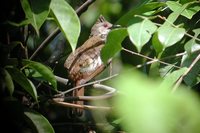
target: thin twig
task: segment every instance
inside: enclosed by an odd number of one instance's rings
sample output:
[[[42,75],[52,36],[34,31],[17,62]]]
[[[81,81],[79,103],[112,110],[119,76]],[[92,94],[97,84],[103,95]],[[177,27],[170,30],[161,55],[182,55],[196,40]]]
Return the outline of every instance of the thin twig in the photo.
[[[65,85],[67,85],[67,84],[69,80],[55,75],[56,80],[61,83]]]
[[[55,104],[66,107],[78,108],[82,109],[91,110],[97,110],[95,109],[104,110],[109,110],[113,109],[110,107],[100,106],[95,106],[85,105],[81,105],[65,102],[58,102],[53,100],[49,101],[53,104]]]
[[[107,99],[113,97],[116,93],[117,92],[116,89],[109,86],[104,85],[100,84],[94,84],[93,87],[97,89],[101,89],[109,91],[108,93],[96,96],[78,96],[79,100],[84,100],[91,101],[98,100]]]
[[[70,122],[65,122],[57,123],[59,122],[53,123],[50,124],[54,126],[52,127],[59,126],[66,126],[64,127],[69,126],[99,126],[97,127],[102,126],[106,126],[109,124],[107,122],[97,123],[91,123],[90,121],[88,122],[72,122],[74,123]]]
[[[78,15],[79,16],[88,9],[89,6],[94,2],[96,1],[94,0],[88,0],[80,6],[76,11],[76,12]]]
[[[85,84],[78,86],[72,88],[66,91],[62,92],[59,93],[61,94],[57,94],[56,97],[60,96],[64,96],[63,95],[68,93],[76,89],[87,86],[98,83],[108,80],[117,76],[119,74],[114,74],[114,75],[107,77],[103,79],[98,80],[91,82],[89,82]]]
[[[61,102],[76,101],[93,101],[107,99],[112,97],[117,94],[117,90],[116,89],[109,86],[104,85],[100,84],[95,84],[92,86],[96,89],[100,89],[108,91],[107,93],[101,95],[93,96],[79,96],[75,97],[71,96],[66,97],[62,96],[64,97],[57,97],[53,98],[54,101]]]
[[[30,59],[31,61],[43,48],[50,42],[60,33],[60,29],[58,28],[57,28],[43,41],[31,56]],[[90,6],[88,5],[90,5],[96,0],[88,0],[84,3],[82,3],[84,4],[80,6],[76,11],[77,15],[80,16],[83,12],[84,11]]]
[[[40,51],[50,42],[58,35],[59,32],[60,34],[60,30],[61,29],[57,28],[44,40],[34,52],[31,56],[30,59],[31,61],[39,52]]]
[[[200,59],[200,52],[199,54],[191,64],[187,70],[186,70],[184,74],[182,74],[178,80],[177,80],[175,85],[174,86],[172,90],[172,92],[175,92],[176,91],[178,87],[181,83],[184,77],[191,71],[194,66]]]
[[[160,59],[161,61],[172,58],[177,57],[179,57],[187,54],[187,52],[183,52],[181,53],[180,53],[173,55],[165,57]],[[158,61],[159,60],[153,60],[146,62],[147,63],[137,65],[136,68],[139,68],[145,65],[149,65],[154,63]],[[195,52],[196,52],[196,51],[195,50]]]
[[[139,53],[137,53],[133,51],[126,49],[122,47],[122,51],[123,50],[129,53],[140,56],[141,57],[148,59],[154,62],[158,62],[162,64],[169,65],[171,65],[176,68],[180,68],[180,67],[172,64],[161,61],[160,60],[151,58],[147,56],[143,55]]]

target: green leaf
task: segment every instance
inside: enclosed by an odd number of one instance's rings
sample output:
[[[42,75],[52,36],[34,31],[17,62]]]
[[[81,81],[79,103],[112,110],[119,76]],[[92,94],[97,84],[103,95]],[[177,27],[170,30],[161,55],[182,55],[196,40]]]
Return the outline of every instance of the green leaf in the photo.
[[[166,76],[172,72],[174,68],[174,66],[172,65],[169,65],[161,67],[159,71],[160,73],[160,75],[162,78]]]
[[[199,78],[200,74],[199,76],[200,70],[200,61],[198,61],[192,68],[188,74],[184,77],[184,81],[186,84],[187,85],[192,87],[193,86],[199,83]],[[184,67],[189,67],[194,60],[200,53],[200,52],[195,52],[197,53],[193,53],[189,55],[187,55],[187,54],[183,56],[182,61],[183,62],[182,65]]]
[[[42,77],[48,81],[49,82],[50,82],[54,89],[55,90],[57,91],[57,82],[54,75],[50,69],[44,65],[38,62],[36,62],[28,60],[23,60],[22,63],[23,61],[23,65],[27,65],[25,66],[31,68],[35,70],[42,75]]]
[[[171,26],[178,18],[184,10],[188,7],[189,3],[186,4],[184,4],[181,8],[177,8],[179,9],[175,11],[170,14],[167,19],[162,26]]]
[[[160,42],[158,38],[158,32],[156,32],[153,36],[152,40],[152,44],[157,54],[157,55],[162,52],[164,48],[163,47],[163,46]]]
[[[11,97],[14,91],[14,86],[13,81],[11,76],[6,69],[2,69],[5,75],[4,80],[5,80],[5,84],[8,89],[8,91],[10,95]]]
[[[28,20],[24,20],[22,21],[19,23],[18,23],[11,21],[7,21],[7,23],[13,26],[19,27],[22,26],[30,24],[30,21]]]
[[[54,133],[54,129],[53,128],[47,119],[42,115],[37,112],[33,111],[25,111],[24,113],[26,117],[27,117],[29,122],[28,123],[34,124],[30,126],[33,126],[35,128],[36,128],[37,133]]]
[[[161,84],[161,88],[167,86],[172,87],[176,82],[179,78],[187,69],[188,68],[184,67],[182,68],[177,70],[172,72],[172,73],[166,75],[168,76],[164,77],[164,79],[162,83]]]
[[[157,27],[154,23],[147,19],[144,19],[139,22],[134,23],[127,28],[129,35],[129,37],[132,42],[136,47],[138,51],[139,52],[140,52],[142,48],[150,39],[152,34],[156,31]]]
[[[35,87],[31,81],[21,72],[16,68],[10,67],[6,67],[6,69],[9,73],[14,81],[17,83],[26,91],[37,101],[38,101],[36,88]]]
[[[189,19],[191,19],[193,16],[195,14],[200,10],[199,3],[197,3],[191,2],[191,5],[187,6],[187,8],[180,14],[188,18]],[[167,1],[166,3],[170,9],[174,12],[178,11],[182,6],[180,3],[173,1]],[[185,3],[188,4],[190,3]]]
[[[159,67],[160,67],[160,63],[159,62],[155,62],[151,64],[149,70],[148,74],[150,77],[155,79],[160,78]]]
[[[52,0],[51,3],[51,7],[50,5],[54,18],[58,24],[61,30],[62,31],[69,42],[71,46],[73,52],[75,50],[77,43],[80,32],[80,24],[79,19],[76,13],[70,5],[64,0]]]
[[[184,48],[187,52],[187,54],[191,54],[191,53],[199,50],[200,48],[200,44],[196,41],[195,37],[196,39],[200,33],[200,28],[196,29],[193,30],[193,31],[195,34],[193,38],[187,42],[186,43],[184,46]]]
[[[185,33],[185,29],[183,28],[176,28],[169,26],[161,26],[158,30],[158,38],[161,43],[162,44],[164,48],[166,48],[173,45],[179,41],[181,40]]]
[[[127,30],[124,28],[119,28],[121,29],[116,29],[111,31],[108,35],[107,40],[105,45],[101,51],[101,57],[104,63],[107,63],[107,59],[108,60],[112,57],[118,52],[121,50],[121,43],[125,38],[127,35]]]
[[[148,3],[141,6],[137,8],[135,8],[130,11],[121,17],[117,22],[117,24],[123,25],[124,26],[128,24],[129,23],[129,19],[130,21],[134,16],[135,15],[140,15],[146,12],[149,12],[158,8],[167,5],[163,2],[150,2],[152,3]]]
[[[195,1],[197,0],[180,0],[180,3],[183,4]]]
[[[33,26],[39,36],[39,30],[42,25],[45,21],[49,13],[49,10],[50,0],[46,0],[42,1],[38,0],[29,0],[31,1],[25,0],[21,0],[21,4],[26,16],[26,17],[31,24]],[[22,25],[24,23],[23,21]]]

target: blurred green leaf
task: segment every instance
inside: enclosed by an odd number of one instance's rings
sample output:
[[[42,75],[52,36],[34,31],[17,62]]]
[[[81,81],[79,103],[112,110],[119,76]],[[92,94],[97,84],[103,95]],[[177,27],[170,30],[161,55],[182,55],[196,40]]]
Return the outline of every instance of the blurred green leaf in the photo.
[[[26,16],[26,17],[31,25],[33,26],[39,36],[39,30],[42,25],[46,19],[49,13],[49,10],[50,0],[46,0],[42,1],[38,0],[21,0],[21,4]],[[27,23],[27,21],[25,21],[21,24],[26,23]]]
[[[185,33],[185,29],[183,28],[175,28],[171,26],[161,26],[160,28],[159,26],[158,33],[158,38],[161,43],[162,44],[164,48],[166,48],[173,45],[179,41],[181,40]]]
[[[129,35],[130,39],[132,42],[136,47],[138,51],[139,52],[140,52],[142,48],[150,39],[152,34],[156,31],[157,27],[154,23],[147,19],[141,19],[141,21],[139,22],[137,21],[136,23],[132,23],[132,25],[131,25],[127,28]]]
[[[36,100],[36,102],[38,101],[36,88],[35,87],[31,81],[21,72],[16,68],[12,67],[6,67],[6,69],[9,73],[14,81],[17,83],[26,91]]]
[[[8,89],[8,91],[10,95],[11,97],[14,91],[14,86],[13,81],[11,76],[7,71],[6,69],[2,69],[5,75],[4,80],[5,80],[5,84]]]
[[[191,91],[184,88],[179,88],[176,92],[172,93],[167,87],[163,86],[162,88],[158,87],[160,83],[154,80],[147,79],[147,77],[136,71],[126,71],[121,73],[119,77],[113,81],[113,85],[118,89],[120,95],[115,97],[115,109],[118,114],[122,119],[122,127],[126,132],[141,133],[200,133],[199,123],[200,125],[200,118],[199,114],[200,106],[199,100],[195,94]]]
[[[180,14],[188,18],[189,19],[191,19],[193,16],[195,14],[200,10],[199,3],[197,3],[191,2],[191,5],[190,5]],[[182,6],[180,3],[173,1],[167,1],[166,3],[169,8],[173,11],[175,12],[179,10]],[[189,3],[190,2],[186,3],[189,4]]]
[[[128,25],[129,21],[135,16],[133,15],[140,15],[146,12],[149,12],[158,8],[167,5],[163,2],[150,2],[152,3],[148,3],[141,6],[137,8],[135,8],[130,11],[121,17],[117,22],[117,24],[119,24],[123,26],[124,26]]]
[[[69,42],[72,49],[72,51],[74,51],[76,47],[79,35],[80,35],[80,24],[79,19],[76,13],[72,7],[64,0],[53,0],[51,1],[51,5],[50,7],[52,11],[54,18],[58,24],[61,30],[62,31]]]
[[[23,60],[22,63],[23,61],[23,65],[25,65],[27,67],[31,68],[35,70],[42,75],[42,77],[48,81],[49,82],[50,82],[54,89],[55,90],[57,91],[57,82],[54,75],[50,69],[44,65],[38,62],[36,62],[28,60]]]
[[[42,115],[35,111],[31,110],[32,111],[25,111],[24,113],[26,117],[27,117],[29,122],[28,123],[34,124],[32,125],[34,129],[35,127],[37,132],[38,133],[54,133],[54,129],[53,128],[47,119]]]
[[[101,57],[104,63],[105,63],[111,58],[118,52],[121,50],[121,43],[125,38],[127,35],[127,30],[124,28],[119,28],[121,29],[116,29],[111,31],[108,35],[106,43],[101,52]]]

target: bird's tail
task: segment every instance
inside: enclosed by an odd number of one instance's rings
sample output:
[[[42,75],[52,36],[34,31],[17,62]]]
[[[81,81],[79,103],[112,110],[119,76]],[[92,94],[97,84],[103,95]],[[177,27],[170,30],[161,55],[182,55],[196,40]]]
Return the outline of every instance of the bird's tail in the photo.
[[[84,87],[81,87],[81,88],[74,90],[72,95],[74,96],[72,97],[77,97],[78,98],[80,96],[84,96]],[[73,108],[72,113],[73,115],[77,116],[81,116],[83,113],[83,109],[81,108]],[[79,101],[75,101],[72,103],[82,106],[84,105],[84,101],[80,101],[78,100]]]

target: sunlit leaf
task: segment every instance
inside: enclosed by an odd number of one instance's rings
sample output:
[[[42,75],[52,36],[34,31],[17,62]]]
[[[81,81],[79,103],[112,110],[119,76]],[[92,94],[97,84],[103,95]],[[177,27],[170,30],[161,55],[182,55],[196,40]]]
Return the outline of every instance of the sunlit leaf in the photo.
[[[199,4],[197,3],[192,4],[191,2],[192,5],[190,5],[180,14],[188,18],[189,19],[191,19],[195,13],[196,14],[200,9]],[[174,1],[167,1],[166,3],[171,10],[175,12],[181,8],[183,6],[179,3]]]
[[[80,32],[80,24],[79,19],[76,13],[72,7],[64,0],[53,0],[51,1],[51,5],[50,7],[52,11],[54,18],[58,24],[61,30],[64,34],[69,42],[72,49],[72,51],[74,51],[76,47],[78,39]]]
[[[28,60],[23,60],[23,64],[30,68],[34,69],[35,70],[42,75],[42,77],[48,81],[49,82],[50,82],[54,89],[57,90],[57,83],[54,75],[50,69],[44,65],[38,62],[36,62]]]
[[[154,23],[147,19],[144,19],[139,22],[133,23],[132,22],[132,26],[131,24],[127,29],[129,34],[130,39],[136,47],[138,51],[139,52],[140,52],[142,48],[150,39],[152,34],[156,31],[157,27]]]
[[[46,0],[42,1],[38,0],[21,0],[21,4],[26,16],[26,17],[31,25],[33,26],[39,36],[39,30],[42,25],[46,19],[49,13],[49,10],[50,0]],[[28,22],[26,21],[25,21],[26,23]],[[23,21],[22,25],[24,23]]]
[[[179,41],[181,40],[185,33],[185,29],[183,28],[177,28],[170,26],[161,26],[158,30],[158,38],[161,43],[162,44],[164,48],[166,48],[173,45]]]
[[[6,69],[9,73],[14,81],[17,83],[26,91],[37,101],[38,101],[36,88],[35,87],[31,81],[21,72],[16,68],[10,67],[6,67]]]
[[[108,62],[106,61],[108,60],[114,56],[115,54],[121,50],[121,43],[127,35],[127,30],[124,28],[120,28],[122,29],[116,29],[111,31],[108,35],[106,43],[101,52],[101,56],[104,63]]]
[[[42,115],[37,112],[33,111],[25,111],[24,113],[26,117],[27,117],[29,122],[27,122],[32,124],[31,126],[34,128],[36,128],[37,133],[54,133],[54,129],[53,128],[47,119]]]

